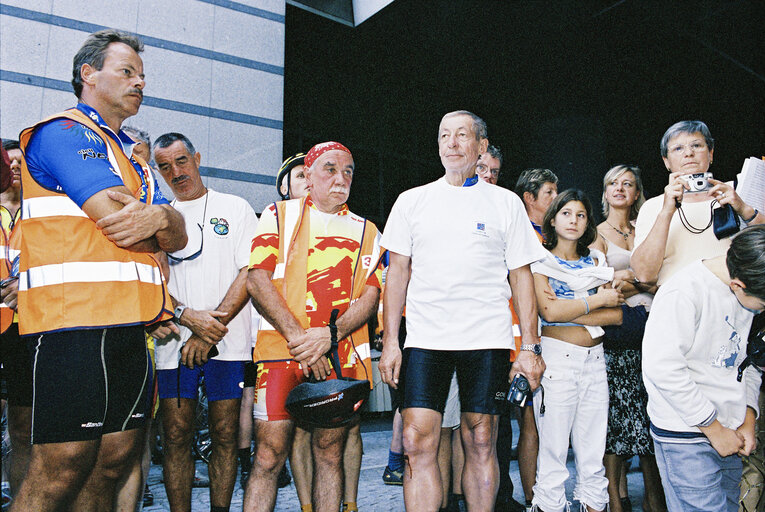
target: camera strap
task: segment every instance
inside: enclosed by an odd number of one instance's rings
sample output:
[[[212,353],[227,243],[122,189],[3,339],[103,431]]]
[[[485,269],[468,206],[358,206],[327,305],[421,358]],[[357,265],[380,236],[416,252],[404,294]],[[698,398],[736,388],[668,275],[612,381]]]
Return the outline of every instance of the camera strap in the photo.
[[[686,216],[682,208],[681,202],[676,200],[676,206],[681,223],[685,229],[694,234],[700,234],[707,230],[712,225],[713,221],[713,215],[714,205],[718,202],[714,198],[710,204],[710,218],[708,224],[703,228],[699,228],[694,226],[688,221]]]

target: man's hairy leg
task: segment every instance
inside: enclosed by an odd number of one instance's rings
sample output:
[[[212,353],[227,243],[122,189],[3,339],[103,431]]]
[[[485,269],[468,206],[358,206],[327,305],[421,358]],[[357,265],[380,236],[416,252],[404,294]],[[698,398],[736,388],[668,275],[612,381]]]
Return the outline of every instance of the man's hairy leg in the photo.
[[[313,481],[313,489],[312,493],[315,512],[336,512],[340,507],[344,487],[343,454],[349,427],[331,428],[315,428],[312,434],[312,450],[314,462]]]
[[[195,467],[190,448],[193,434],[193,422],[195,406],[195,400],[184,398],[180,398],[180,408],[177,398],[160,399],[161,416],[164,430],[164,454],[163,475],[170,509],[174,511],[186,511],[191,509],[191,494]]]
[[[404,497],[406,509],[426,512],[439,510],[442,499],[442,493],[440,477],[437,461],[437,454],[440,437],[442,415],[437,411],[424,408],[406,408],[402,412],[404,426],[403,431],[404,450],[407,458],[407,462],[404,469]]]
[[[42,511],[65,509],[75,499],[95,464],[99,446],[99,440],[44,444],[32,445],[29,471],[11,505],[11,512]]]
[[[228,399],[209,402],[209,412],[210,430],[212,442],[212,453],[209,466],[210,488],[210,498],[212,506],[223,507],[229,507],[236,480],[237,466],[237,454],[240,399]]]
[[[112,509],[115,499],[115,491],[117,482],[131,467],[140,455],[143,446],[144,434],[143,427],[120,432],[115,432],[103,435],[94,467],[71,508],[72,512],[96,512]]]
[[[344,451],[344,473],[345,487],[343,501],[357,503],[358,488],[363,452],[363,443],[360,431],[360,423],[357,423],[350,427]]]
[[[479,512],[489,512],[493,511],[499,483],[499,471],[496,453],[496,443],[498,432],[499,416],[479,413],[462,413],[461,435],[464,448],[465,460],[462,480],[463,490],[469,510]]]
[[[311,452],[311,432],[296,425],[290,456],[290,466],[296,490],[301,506],[312,503],[313,458]]]
[[[248,480],[245,492],[243,511],[248,512],[270,512],[274,510],[277,493],[277,477],[286,460],[290,446],[294,429],[294,424],[291,420],[265,421],[255,419],[255,428],[256,450],[252,471]]]

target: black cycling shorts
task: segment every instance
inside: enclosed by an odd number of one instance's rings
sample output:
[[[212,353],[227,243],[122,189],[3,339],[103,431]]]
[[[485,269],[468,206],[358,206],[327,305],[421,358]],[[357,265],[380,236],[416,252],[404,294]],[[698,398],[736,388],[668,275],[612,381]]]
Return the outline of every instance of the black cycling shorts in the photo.
[[[443,413],[453,373],[456,369],[461,407],[461,412],[471,412],[496,415],[501,413],[506,406],[505,398],[509,387],[510,351],[499,349],[453,351],[442,351],[413,348],[406,348],[404,352],[400,380],[403,384],[403,400],[402,409],[415,407],[431,409]]]
[[[33,399],[32,444],[39,444],[100,439],[101,435],[142,427],[149,411],[151,396],[152,369],[142,325],[101,329],[73,330],[25,337],[31,351],[33,367]]]
[[[7,398],[10,406],[19,407],[32,407],[32,371],[31,356],[27,344],[19,335],[17,323],[12,323],[2,335],[2,361],[7,391]]]

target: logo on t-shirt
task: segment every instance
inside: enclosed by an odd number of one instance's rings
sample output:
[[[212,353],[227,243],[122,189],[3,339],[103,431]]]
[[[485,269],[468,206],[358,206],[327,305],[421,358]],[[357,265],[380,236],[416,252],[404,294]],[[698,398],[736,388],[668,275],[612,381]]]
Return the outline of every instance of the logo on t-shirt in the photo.
[[[214,217],[210,219],[210,223],[214,226],[213,230],[217,235],[224,236],[229,233],[229,225],[226,219],[222,218],[216,218]]]
[[[488,234],[486,230],[486,226],[485,222],[480,221],[476,221],[475,220],[474,225],[473,233],[481,236],[488,237]]]
[[[716,367],[720,367],[729,368],[734,366],[741,350],[741,346],[742,340],[734,325],[730,323],[728,316],[726,316],[725,321],[731,329],[731,333],[727,341],[720,346],[711,364]]]

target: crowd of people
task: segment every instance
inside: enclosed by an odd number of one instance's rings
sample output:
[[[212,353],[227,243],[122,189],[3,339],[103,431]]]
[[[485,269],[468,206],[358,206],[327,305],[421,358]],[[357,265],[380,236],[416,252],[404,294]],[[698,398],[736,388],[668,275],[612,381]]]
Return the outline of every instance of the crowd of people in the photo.
[[[152,140],[147,132],[123,124],[142,104],[145,83],[139,38],[111,29],[90,34],[73,59],[72,84],[79,103],[22,131],[18,141],[3,141],[2,245],[2,361],[13,455],[8,472],[13,511],[139,511],[145,497],[154,417],[162,418],[164,483],[171,511],[191,511],[195,473],[191,447],[198,388],[205,382],[212,450],[209,462],[210,512],[229,511],[239,466],[245,511],[274,511],[279,487],[289,484],[288,459],[302,511],[356,511],[362,449],[357,402],[340,417],[312,423],[289,407],[290,398],[305,383],[371,381],[374,333],[382,337],[378,369],[394,400],[393,436],[383,483],[402,486],[407,511],[568,511],[575,499],[583,511],[628,512],[632,507],[626,491],[627,460],[639,455],[645,489],[643,511],[746,511],[763,493],[741,485],[743,468],[763,460],[757,441],[761,377],[757,367],[743,367],[753,319],[765,306],[765,216],[740,198],[732,184],[711,178],[715,141],[702,121],[681,121],[668,128],[659,145],[670,178],[662,195],[646,200],[638,167],[617,164],[604,174],[600,225],[587,194],[574,188],[558,193],[558,177],[549,168],[523,171],[513,192],[497,185],[503,158],[480,117],[463,109],[443,115],[436,136],[443,177],[399,195],[382,230],[347,208],[355,167],[351,150],[338,142],[324,142],[284,160],[275,184],[281,198],[257,216],[246,199],[207,188],[200,174],[201,156],[187,136],[171,131]],[[515,501],[509,473],[513,415],[520,427],[517,455],[525,504]],[[716,206],[745,227],[721,234],[711,219]],[[577,484],[571,497],[565,490],[568,448],[574,451]],[[155,172],[165,181],[175,197],[169,202],[158,188]],[[312,414],[343,396],[327,394]]]

